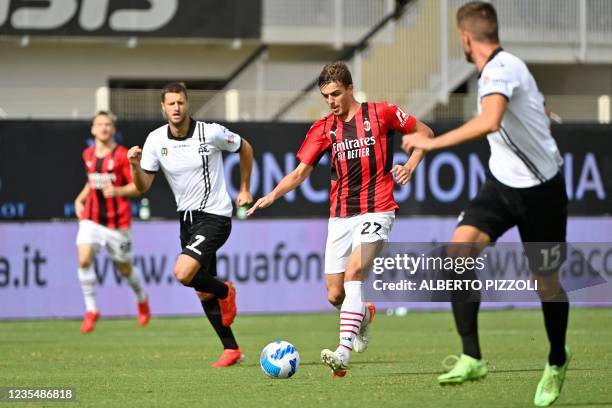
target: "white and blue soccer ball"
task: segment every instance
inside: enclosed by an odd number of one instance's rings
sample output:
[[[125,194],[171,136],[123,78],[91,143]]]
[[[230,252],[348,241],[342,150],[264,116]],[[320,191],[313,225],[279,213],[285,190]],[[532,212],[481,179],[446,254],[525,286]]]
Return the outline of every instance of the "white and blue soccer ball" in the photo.
[[[300,362],[299,354],[296,348],[291,343],[284,341],[275,341],[265,346],[260,356],[260,364],[261,368],[266,375],[274,379],[288,378],[292,377],[296,372]]]

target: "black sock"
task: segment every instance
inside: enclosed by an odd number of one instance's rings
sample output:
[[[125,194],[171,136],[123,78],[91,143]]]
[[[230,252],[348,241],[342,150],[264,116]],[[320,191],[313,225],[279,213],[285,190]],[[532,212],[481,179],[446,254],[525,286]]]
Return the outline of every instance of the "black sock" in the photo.
[[[463,348],[463,353],[476,359],[482,359],[481,354],[478,336],[478,314],[480,302],[452,301],[452,308],[457,330],[461,337]]]
[[[569,311],[569,303],[567,293],[562,289],[553,301],[542,302],[542,307],[544,318],[545,327],[550,344],[550,352],[548,358],[549,365],[562,366],[566,360],[565,347],[565,340],[568,323]]]
[[[224,349],[238,349],[238,345],[230,327],[226,327],[222,324],[220,308],[217,298],[206,301],[201,301],[202,307],[207,317],[221,341],[223,345]]]
[[[474,290],[454,290],[451,295],[451,301],[453,313],[457,330],[462,340],[463,353],[478,360],[482,358],[479,342],[478,333],[478,315],[481,297],[480,291]],[[457,277],[465,281],[477,281],[479,278],[474,269],[469,269],[462,274],[458,274]]]
[[[185,285],[191,287],[200,292],[213,293],[217,298],[222,299],[226,298],[228,294],[228,287],[224,283],[224,282],[213,276],[211,274],[200,269],[189,284]]]

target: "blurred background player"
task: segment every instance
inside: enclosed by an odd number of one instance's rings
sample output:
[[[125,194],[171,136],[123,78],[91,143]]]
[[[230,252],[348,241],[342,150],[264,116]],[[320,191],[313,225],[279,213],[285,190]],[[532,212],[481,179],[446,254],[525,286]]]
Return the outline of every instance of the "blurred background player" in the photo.
[[[145,192],[150,188],[156,173],[161,168],[174,194],[180,219],[180,236],[182,251],[174,266],[174,274],[183,285],[194,288],[206,315],[225,348],[220,358],[213,366],[218,367],[232,366],[244,358],[230,327],[236,315],[236,290],[231,282],[224,282],[216,278],[216,252],[228,239],[231,229],[232,202],[226,188],[223,166],[222,150],[240,154],[241,187],[236,202],[237,206],[247,205],[253,201],[249,190],[253,156],[252,148],[246,140],[218,124],[197,121],[190,117],[190,107],[186,88],[181,83],[170,83],[162,89],[161,106],[169,124],[150,132],[142,149],[137,146],[132,147],[128,153],[135,184],[140,192]]]
[[[297,187],[309,176],[313,168],[325,153],[331,152],[332,166],[330,201],[330,215],[325,256],[326,286],[330,303],[340,310],[340,342],[335,352],[325,348],[321,353],[321,360],[330,367],[335,376],[344,376],[348,367],[351,351],[364,352],[369,340],[368,328],[375,314],[375,306],[363,302],[363,274],[384,242],[388,240],[398,207],[393,196],[393,172],[398,183],[403,185],[410,180],[415,169],[423,157],[423,152],[416,148],[406,164],[393,166],[392,159],[392,139],[388,132],[394,130],[404,134],[415,132],[425,139],[434,136],[428,127],[402,111],[398,106],[385,103],[360,103],[354,98],[352,76],[346,65],[340,61],[324,66],[318,81],[320,92],[331,110],[329,114],[312,125],[297,155],[301,163],[289,174],[267,195],[259,199],[246,214],[251,215],[259,208],[268,207],[276,200]]]
[[[478,80],[478,115],[460,127],[434,139],[428,139],[419,135],[405,136],[403,147],[436,150],[487,137],[491,151],[487,177],[479,192],[461,215],[451,242],[474,243],[478,251],[502,235],[513,226],[517,226],[523,242],[539,243],[538,256],[529,256],[530,267],[538,284],[538,293],[541,299],[545,326],[550,344],[550,351],[543,375],[537,387],[534,402],[536,406],[548,406],[557,399],[561,390],[571,355],[565,344],[569,310],[568,296],[559,282],[558,268],[564,261],[564,244],[566,240],[567,198],[564,179],[560,170],[562,159],[550,129],[543,98],[532,75],[523,61],[502,49],[499,42],[497,16],[493,5],[483,2],[472,2],[464,5],[457,11],[457,19],[466,58],[475,65],[480,73]],[[437,378],[441,384],[458,383],[484,377],[488,371],[482,359],[478,337],[477,319],[480,301],[477,295],[472,302],[453,300],[452,305],[455,322],[463,344],[463,352],[453,369]],[[539,252],[543,250],[550,260],[549,265]]]
[[[95,292],[96,276],[92,262],[101,247],[105,246],[116,267],[126,279],[138,299],[138,323],[144,327],[151,317],[147,297],[141,285],[139,273],[132,264],[131,206],[129,198],[140,195],[133,182],[127,158],[127,149],[114,141],[115,128],[114,117],[110,112],[100,111],[93,118],[91,129],[95,144],[85,149],[82,155],[88,179],[75,201],[75,212],[80,221],[77,241],[79,268],[78,273],[87,311],[81,326],[81,333],[88,333],[93,331],[100,314],[96,304]]]

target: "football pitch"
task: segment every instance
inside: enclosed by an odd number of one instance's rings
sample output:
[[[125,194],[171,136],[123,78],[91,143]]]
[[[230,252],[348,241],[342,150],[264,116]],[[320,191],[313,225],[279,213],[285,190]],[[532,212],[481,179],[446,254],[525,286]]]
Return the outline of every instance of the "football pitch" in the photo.
[[[246,358],[240,366],[222,369],[208,367],[220,354],[220,344],[205,318],[153,318],[148,327],[140,328],[134,319],[101,319],[93,333],[84,336],[79,333],[80,321],[28,321],[0,322],[0,387],[70,387],[76,390],[77,402],[58,402],[6,403],[7,407],[31,406],[70,407],[163,407],[167,406],[236,407],[316,406],[343,407],[529,407],[546,359],[547,345],[540,310],[483,311],[480,316],[481,344],[490,372],[483,381],[456,386],[440,387],[435,379],[442,370],[441,361],[447,354],[459,352],[459,344],[450,312],[409,313],[404,317],[377,315],[372,331],[372,342],[365,354],[354,354],[349,372],[344,379],[330,377],[329,370],[318,361],[321,348],[333,348],[337,343],[338,314],[239,316],[233,327]],[[571,309],[568,341],[574,354],[562,394],[555,407],[612,407],[612,309]],[[269,342],[278,338],[292,342],[300,352],[301,364],[295,376],[287,380],[269,380],[259,368],[258,358],[261,349]]]

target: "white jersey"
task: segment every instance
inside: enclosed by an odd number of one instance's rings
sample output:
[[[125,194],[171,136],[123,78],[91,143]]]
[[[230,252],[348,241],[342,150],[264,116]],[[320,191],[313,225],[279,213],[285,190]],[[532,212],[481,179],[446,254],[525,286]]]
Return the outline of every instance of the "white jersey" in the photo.
[[[153,131],[148,135],[142,151],[141,167],[145,172],[155,173],[161,168],[171,188],[175,198],[178,211],[197,210],[213,214],[230,217],[232,213],[232,203],[225,184],[222,151],[237,152],[241,146],[241,138],[224,127],[215,123],[205,123],[191,119],[191,125],[186,138],[177,138],[172,135],[167,124]]]
[[[545,111],[543,95],[539,91],[536,83],[524,62],[515,56],[498,48],[489,59],[479,76],[478,83],[478,110],[480,114],[482,97],[493,94],[502,94],[508,101],[499,131],[487,135],[491,152],[489,168],[494,177],[505,185],[517,188],[525,188],[541,184],[555,176],[563,162],[555,141],[550,134],[550,123]]]

